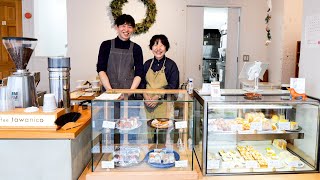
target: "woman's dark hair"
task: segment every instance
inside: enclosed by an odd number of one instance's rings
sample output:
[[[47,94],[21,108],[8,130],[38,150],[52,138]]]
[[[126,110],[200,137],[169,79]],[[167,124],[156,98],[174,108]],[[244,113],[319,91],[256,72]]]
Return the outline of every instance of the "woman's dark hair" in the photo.
[[[131,15],[123,14],[121,15],[116,19],[114,24],[117,26],[119,26],[125,24],[131,25],[134,29],[135,27],[135,21],[134,19]]]
[[[155,35],[151,38],[149,46],[150,50],[152,50],[152,46],[159,43],[159,39],[160,40],[162,44],[166,47],[166,51],[168,51],[170,47],[170,45],[168,39],[165,35],[161,34],[157,35]]]

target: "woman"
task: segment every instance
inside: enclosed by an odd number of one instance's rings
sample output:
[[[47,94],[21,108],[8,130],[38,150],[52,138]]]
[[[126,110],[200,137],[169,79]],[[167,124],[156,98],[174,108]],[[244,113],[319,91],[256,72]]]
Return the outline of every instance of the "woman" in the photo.
[[[168,39],[165,35],[159,34],[161,35],[155,35],[151,38],[149,46],[150,49],[155,56],[151,59],[147,60],[144,64],[145,81],[142,83],[146,89],[179,89],[179,71],[177,66],[175,62],[169,58],[164,55],[169,50],[170,46]],[[145,101],[146,108],[147,118],[169,118],[170,114],[167,112],[167,108],[166,103],[161,103],[149,101]],[[164,98],[163,96],[154,94],[144,94],[144,100],[158,100]]]
[[[151,38],[150,42],[149,47],[152,52],[154,56],[152,59],[150,59],[144,63],[144,76],[145,78],[142,84],[147,89],[179,89],[179,71],[177,66],[175,62],[169,58],[164,55],[169,50],[170,46],[167,36],[160,34],[162,35],[155,35]],[[144,94],[145,104],[146,113],[147,119],[162,118],[169,118],[173,116],[173,107],[170,106],[168,102],[160,103],[152,100],[158,100],[166,97],[162,95],[152,94]],[[150,142],[159,143],[171,143],[166,139],[171,139],[170,134],[172,128],[167,129],[169,130],[164,129],[160,130],[159,129],[155,130],[155,134],[148,137]]]

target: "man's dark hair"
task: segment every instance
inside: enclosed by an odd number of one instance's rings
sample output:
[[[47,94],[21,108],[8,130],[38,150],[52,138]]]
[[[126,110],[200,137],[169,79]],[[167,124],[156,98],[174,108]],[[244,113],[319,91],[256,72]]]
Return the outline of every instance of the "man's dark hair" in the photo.
[[[117,26],[125,24],[127,24],[133,27],[134,29],[135,27],[135,21],[134,19],[131,15],[123,14],[116,18],[114,25],[115,24]]]
[[[168,51],[170,47],[170,45],[168,39],[165,35],[161,34],[157,35],[155,35],[151,38],[149,46],[150,50],[152,50],[152,46],[159,43],[159,39],[160,40],[162,44],[166,47],[166,51]]]

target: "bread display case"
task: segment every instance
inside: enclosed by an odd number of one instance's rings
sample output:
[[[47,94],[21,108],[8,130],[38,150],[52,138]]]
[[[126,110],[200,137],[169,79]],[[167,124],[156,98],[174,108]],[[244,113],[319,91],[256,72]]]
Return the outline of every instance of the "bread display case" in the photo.
[[[203,175],[228,175],[251,174],[302,173],[319,172],[318,152],[319,154],[319,102],[315,100],[309,99],[305,101],[299,100],[283,100],[288,98],[280,96],[263,96],[254,100],[249,100],[244,96],[225,96],[214,98],[207,96],[201,96],[194,91],[195,102],[194,139],[194,148],[195,156]]]
[[[191,172],[197,175],[193,168],[192,140],[193,138],[193,99],[183,90],[113,90],[93,100],[92,101],[92,164],[91,168],[93,173],[106,172],[109,178],[122,172],[132,172],[138,177],[139,173],[144,174],[148,172],[155,173],[160,173],[157,175],[164,175],[163,171],[176,173],[182,176]],[[147,94],[150,96],[158,95],[157,100],[143,100],[143,94]],[[157,108],[151,108],[153,103]]]

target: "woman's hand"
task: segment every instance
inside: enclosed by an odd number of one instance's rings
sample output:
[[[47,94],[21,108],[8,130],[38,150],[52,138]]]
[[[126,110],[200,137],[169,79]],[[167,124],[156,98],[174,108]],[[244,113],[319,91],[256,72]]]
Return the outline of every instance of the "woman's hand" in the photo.
[[[158,102],[153,102],[151,101],[157,100],[160,98],[158,97],[160,96],[156,95],[152,97],[147,94],[143,94],[145,100],[149,100],[146,102],[145,101],[146,106],[150,107],[151,108],[155,108],[157,106]]]

